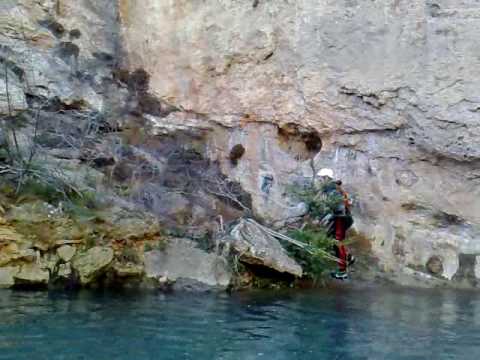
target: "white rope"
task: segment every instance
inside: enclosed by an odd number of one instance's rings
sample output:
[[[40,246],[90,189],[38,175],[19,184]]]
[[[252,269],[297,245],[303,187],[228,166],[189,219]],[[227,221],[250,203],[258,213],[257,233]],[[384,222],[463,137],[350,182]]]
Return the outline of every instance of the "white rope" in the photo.
[[[286,241],[302,249],[312,255],[318,254],[329,260],[336,262],[340,264],[344,262],[340,259],[321,249],[312,250],[311,246],[308,245],[292,238],[268,228],[258,223],[252,219],[243,219],[241,220],[252,225],[258,228],[266,234],[278,239]]]

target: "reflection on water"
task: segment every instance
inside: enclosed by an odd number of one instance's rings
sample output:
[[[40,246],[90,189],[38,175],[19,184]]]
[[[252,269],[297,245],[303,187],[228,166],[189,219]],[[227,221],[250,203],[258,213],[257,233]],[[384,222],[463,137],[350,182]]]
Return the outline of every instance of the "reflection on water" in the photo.
[[[229,295],[205,295],[119,294],[84,292],[73,294],[52,294],[32,292],[0,292],[0,359],[230,359],[480,359],[480,296],[473,292],[373,289],[369,290],[250,293]]]

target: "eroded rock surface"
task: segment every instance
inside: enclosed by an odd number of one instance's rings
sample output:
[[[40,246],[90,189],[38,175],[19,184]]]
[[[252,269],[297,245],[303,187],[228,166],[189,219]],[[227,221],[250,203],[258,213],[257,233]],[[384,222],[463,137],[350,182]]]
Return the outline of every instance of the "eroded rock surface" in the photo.
[[[284,186],[300,176],[312,176],[309,162],[303,160],[298,151],[280,146],[275,128],[294,123],[316,132],[322,139],[322,149],[315,157],[315,168],[331,167],[357,198],[355,211],[357,229],[372,239],[373,251],[385,266],[392,269],[398,264],[424,267],[431,255],[443,257],[443,277],[451,280],[459,269],[459,253],[478,254],[480,233],[480,191],[479,174],[480,148],[475,140],[480,134],[478,107],[480,103],[478,61],[476,54],[476,34],[479,30],[477,1],[456,2],[439,0],[434,3],[392,0],[379,2],[343,1],[261,1],[254,8],[250,2],[160,2],[149,0],[120,7],[125,47],[131,69],[141,65],[152,75],[151,87],[159,96],[194,114],[202,114],[204,124],[214,122],[230,129],[227,135],[217,136],[212,144],[212,156],[221,162],[226,173],[240,182],[251,193],[257,213],[272,221],[287,217],[290,209]],[[245,147],[245,153],[234,168],[230,163],[228,153],[237,143]],[[139,39],[146,39],[149,45],[144,47]]]
[[[145,253],[146,276],[163,282],[180,280],[184,287],[189,287],[188,283],[198,283],[214,287],[219,287],[226,288],[230,283],[232,274],[228,264],[224,258],[215,254],[206,252],[198,248],[196,244],[190,241],[182,239],[171,240],[164,251],[156,250]]]
[[[173,1],[8,0],[0,2],[0,117],[11,113],[19,125],[18,140],[22,149],[31,145],[34,117],[24,110],[37,109],[41,121],[38,151],[45,167],[52,172],[62,168],[62,177],[80,188],[111,196],[123,208],[147,210],[166,226],[191,237],[207,236],[217,230],[220,215],[225,223],[244,215],[247,209],[267,224],[283,224],[304,214],[306,210],[288,194],[288,185],[310,179],[314,170],[329,166],[344,182],[348,191],[355,195],[355,227],[371,240],[372,251],[385,271],[426,272],[429,260],[436,255],[443,265],[435,268],[436,276],[449,280],[478,277],[478,268],[463,260],[480,257],[480,147],[476,140],[480,134],[480,101],[477,41],[479,8],[476,1],[364,1],[254,1]],[[86,230],[50,211],[44,204],[15,204],[7,220],[24,226],[0,225],[0,265],[5,283],[10,283],[17,264],[31,263],[67,244],[83,251],[87,239],[101,240],[113,248],[117,258],[124,247],[141,247],[144,240],[158,242],[158,226],[149,218],[148,225],[128,213],[112,210],[99,216],[101,232]],[[135,263],[127,269],[128,261],[116,270],[118,276],[137,272]],[[235,204],[225,196],[225,186],[242,190],[234,196]],[[59,271],[69,274],[68,253]],[[92,128],[97,129],[95,141],[84,141]],[[111,225],[118,219],[121,230]],[[0,140],[8,137],[2,129]]]
[[[74,259],[72,263],[73,268],[77,271],[82,285],[87,285],[103,274],[114,258],[114,251],[110,248],[97,246],[92,248],[85,252],[77,255]]]
[[[231,232],[232,240],[231,245],[239,257],[239,260],[248,264],[261,266],[275,270],[281,273],[286,273],[297,277],[301,277],[303,272],[301,266],[293,259],[288,255],[278,240],[263,231],[258,226],[243,219],[239,224],[234,227]]]
[[[42,286],[46,287],[49,282],[49,273],[48,269],[44,268],[37,263],[31,263],[22,265],[19,272],[14,275],[15,284],[19,285],[32,286]]]

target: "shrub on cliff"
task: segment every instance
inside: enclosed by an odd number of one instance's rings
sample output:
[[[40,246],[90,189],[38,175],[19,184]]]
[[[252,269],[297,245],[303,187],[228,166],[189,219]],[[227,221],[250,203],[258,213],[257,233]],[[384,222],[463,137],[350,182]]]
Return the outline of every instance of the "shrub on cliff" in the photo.
[[[292,256],[301,264],[307,276],[312,278],[317,281],[335,264],[335,258],[332,253],[336,242],[331,232],[332,220],[332,216],[343,205],[344,199],[342,195],[337,191],[335,191],[335,183],[331,182],[327,182],[319,185],[313,181],[302,185],[296,184],[289,188],[290,194],[299,201],[305,203],[307,211],[297,229],[289,232],[290,237],[308,245],[309,251],[305,251],[301,248],[288,246],[287,249]]]
[[[308,215],[313,218],[320,219],[330,213],[332,213],[342,204],[343,200],[342,196],[335,192],[327,192],[326,189],[330,184],[326,183],[319,185],[312,183],[302,185],[296,184],[289,187],[288,191],[292,197],[306,204]]]
[[[329,270],[333,264],[332,258],[328,258],[324,255],[331,252],[336,241],[328,235],[325,229],[321,227],[315,227],[310,225],[303,228],[290,231],[288,235],[292,238],[308,245],[309,252],[295,246],[287,245],[287,250],[291,256],[295,258],[298,263],[302,266],[306,276],[310,277],[316,281],[320,280],[323,275]]]

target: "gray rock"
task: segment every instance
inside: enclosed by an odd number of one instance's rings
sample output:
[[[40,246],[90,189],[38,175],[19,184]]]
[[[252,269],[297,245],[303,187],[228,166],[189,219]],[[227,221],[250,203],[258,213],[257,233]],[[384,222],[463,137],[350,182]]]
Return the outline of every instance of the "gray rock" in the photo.
[[[231,244],[234,250],[240,255],[239,259],[244,262],[254,265],[261,265],[272,269],[282,273],[288,273],[297,277],[301,277],[303,273],[300,265],[288,255],[278,240],[263,231],[253,223],[243,220],[239,224],[234,227],[231,232],[232,238]]]
[[[213,287],[225,288],[230,284],[231,274],[228,264],[224,258],[211,253],[208,253],[196,247],[196,244],[191,241],[182,239],[171,239],[164,251],[154,250],[145,253],[145,269],[147,278],[154,278],[165,282],[172,281],[174,282],[180,279],[185,282],[191,281]]]
[[[17,0],[0,3],[0,57],[8,59],[13,109],[19,111],[25,108],[25,91],[41,97],[59,98],[64,107],[87,106],[116,118],[125,106],[125,87],[110,92],[106,85],[111,77],[111,65],[119,48],[130,71],[141,68],[151,74],[150,91],[179,109],[166,117],[145,117],[152,134],[170,134],[179,130],[204,136],[210,158],[221,165],[222,171],[251,194],[254,214],[270,222],[278,224],[303,213],[288,195],[285,187],[299,176],[312,176],[311,157],[316,168],[329,167],[344,181],[347,191],[356,194],[355,227],[371,239],[372,251],[387,269],[424,266],[434,254],[443,257],[443,277],[451,280],[459,267],[459,254],[479,254],[480,220],[479,142],[480,100],[477,41],[480,24],[476,20],[478,8],[474,0],[426,5],[424,1],[269,1],[253,8],[251,2],[225,0],[220,7],[217,1],[181,2],[138,1],[126,6],[110,1],[65,0],[61,2]],[[307,151],[308,143],[279,134],[286,127],[302,126],[321,138],[322,151]],[[246,150],[236,167],[232,167],[228,150],[240,143]],[[0,70],[0,115],[6,111],[5,79]],[[154,198],[154,206],[166,214],[176,211],[160,198]],[[440,212],[461,220],[453,223],[437,221]],[[66,29],[63,37],[49,25],[50,18]],[[64,48],[76,49],[74,56],[59,56]],[[405,206],[413,201],[423,205],[414,209]],[[181,198],[174,201],[185,207],[190,206]],[[72,39],[66,37],[69,30],[75,30]],[[71,157],[57,151],[51,155]],[[67,174],[74,179],[77,169]],[[159,58],[150,54],[169,54]]]

